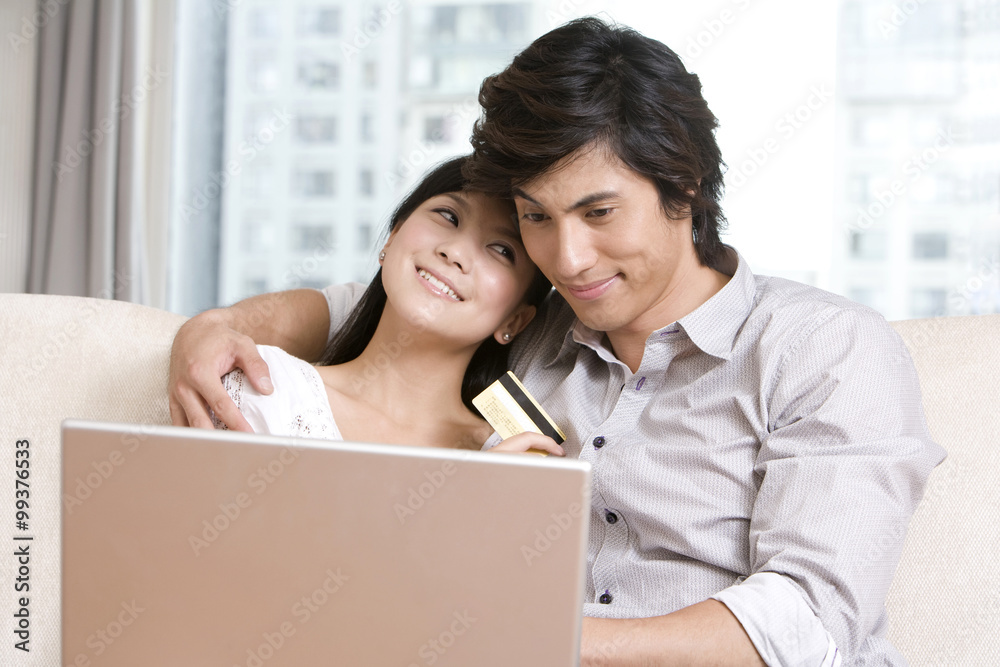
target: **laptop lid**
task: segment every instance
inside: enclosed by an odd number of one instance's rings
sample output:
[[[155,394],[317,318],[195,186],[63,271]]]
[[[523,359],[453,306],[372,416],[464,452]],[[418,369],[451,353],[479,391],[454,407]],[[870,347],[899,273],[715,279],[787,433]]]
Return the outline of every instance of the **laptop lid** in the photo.
[[[498,666],[521,665],[572,666],[578,663],[591,471],[587,463],[534,456],[307,440],[219,431],[68,421],[63,423],[62,614],[62,664],[156,667],[162,665],[268,667],[299,665]]]

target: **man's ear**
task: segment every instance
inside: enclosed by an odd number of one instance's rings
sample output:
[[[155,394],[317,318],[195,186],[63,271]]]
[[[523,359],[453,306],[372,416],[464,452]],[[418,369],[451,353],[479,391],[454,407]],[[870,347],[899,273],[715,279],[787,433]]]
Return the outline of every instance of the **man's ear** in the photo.
[[[535,316],[537,310],[535,306],[526,304],[522,304],[507,318],[494,333],[494,338],[502,345],[508,344],[513,341],[514,337],[525,329]]]

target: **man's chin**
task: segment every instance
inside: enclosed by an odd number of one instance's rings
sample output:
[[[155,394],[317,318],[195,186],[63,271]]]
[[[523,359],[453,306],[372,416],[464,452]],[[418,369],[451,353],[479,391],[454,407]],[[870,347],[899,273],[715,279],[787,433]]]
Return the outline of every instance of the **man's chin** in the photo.
[[[619,308],[615,308],[614,304],[600,305],[595,304],[588,308],[574,307],[574,311],[581,322],[587,327],[595,331],[609,333],[620,329],[626,322],[626,318]]]

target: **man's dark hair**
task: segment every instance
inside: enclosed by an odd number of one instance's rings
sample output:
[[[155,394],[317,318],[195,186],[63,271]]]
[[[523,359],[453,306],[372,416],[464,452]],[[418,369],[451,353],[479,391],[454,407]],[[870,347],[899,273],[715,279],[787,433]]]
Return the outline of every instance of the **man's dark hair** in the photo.
[[[713,132],[719,123],[702,96],[699,77],[687,71],[677,54],[661,43],[624,26],[610,25],[599,19],[591,17],[574,20],[543,35],[521,52],[505,70],[484,80],[478,97],[484,113],[472,131],[473,158],[464,171],[475,189],[506,196],[516,187],[548,172],[559,161],[587,146],[603,147],[633,171],[650,179],[657,189],[664,211],[673,218],[690,207],[695,244],[701,264],[717,268],[724,251],[718,232],[726,221],[719,204],[723,186],[723,161]]]
[[[341,327],[330,340],[318,365],[337,365],[357,358],[372,339],[388,299],[382,281],[382,271],[380,267],[368,287]],[[427,199],[444,194],[468,190],[468,184],[462,173],[469,156],[463,156],[448,160],[432,169],[400,204],[391,216],[388,228],[389,233],[408,219]],[[462,400],[471,412],[478,414],[471,400],[508,370],[509,346],[502,345],[490,336],[480,344],[469,363],[462,384]],[[538,307],[551,289],[551,284],[538,269],[526,293],[525,303]]]

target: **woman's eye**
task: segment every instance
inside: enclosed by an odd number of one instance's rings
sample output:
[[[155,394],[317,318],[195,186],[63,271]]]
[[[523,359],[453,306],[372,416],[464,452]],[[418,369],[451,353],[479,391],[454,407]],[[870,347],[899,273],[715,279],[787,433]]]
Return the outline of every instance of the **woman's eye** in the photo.
[[[506,245],[500,244],[493,244],[492,247],[500,254],[511,262],[515,262],[516,258],[516,254],[514,250],[510,247]]]
[[[449,222],[454,225],[457,225],[459,221],[457,215],[452,211],[448,209],[436,209],[435,212],[438,213]]]

